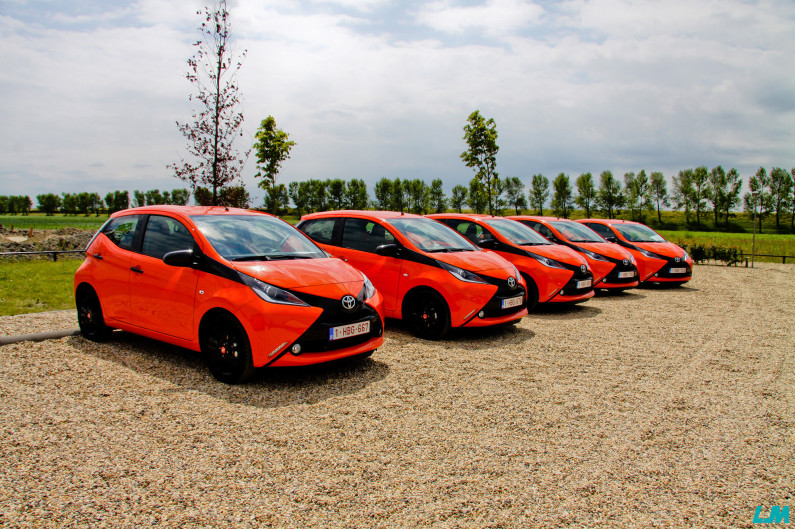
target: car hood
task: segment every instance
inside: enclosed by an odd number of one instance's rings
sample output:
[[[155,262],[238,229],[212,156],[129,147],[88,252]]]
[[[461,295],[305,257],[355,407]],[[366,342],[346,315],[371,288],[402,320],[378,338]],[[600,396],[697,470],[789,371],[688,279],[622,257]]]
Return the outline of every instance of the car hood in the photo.
[[[510,269],[512,265],[503,258],[493,252],[477,251],[469,251],[467,252],[437,253],[429,254],[428,255],[438,260],[457,267],[474,272],[503,269]]]
[[[627,259],[632,259],[631,253],[626,249],[615,243],[605,242],[595,242],[593,243],[572,243],[576,246],[593,251],[594,252],[609,257],[620,260]]]
[[[551,245],[533,245],[521,246],[521,248],[535,254],[550,258],[564,263],[576,266],[587,265],[587,260],[576,251],[564,245],[553,244]]]
[[[316,259],[305,259],[270,261],[244,262],[236,262],[232,265],[239,271],[246,274],[278,287],[289,289],[303,289],[316,286],[349,283],[363,283],[363,274],[338,258],[318,258]]]
[[[685,253],[684,249],[674,243],[668,242],[633,242],[632,245],[666,257],[682,257]]]

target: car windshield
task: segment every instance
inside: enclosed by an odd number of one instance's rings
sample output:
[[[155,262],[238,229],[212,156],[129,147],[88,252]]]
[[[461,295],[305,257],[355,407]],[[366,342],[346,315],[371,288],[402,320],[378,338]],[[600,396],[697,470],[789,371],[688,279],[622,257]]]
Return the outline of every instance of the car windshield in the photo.
[[[217,252],[226,259],[233,261],[252,261],[320,258],[328,256],[299,231],[284,221],[265,215],[193,215],[191,219]]]
[[[647,226],[638,224],[614,224],[613,227],[615,229],[630,242],[667,242],[663,237]]]
[[[420,249],[429,253],[440,252],[473,251],[480,250],[466,239],[455,231],[438,222],[424,218],[396,218],[387,220],[394,227]]]
[[[586,226],[582,224],[571,221],[551,221],[550,225],[560,232],[562,236],[570,242],[588,243],[593,242],[606,242],[603,238],[594,231]]]
[[[506,219],[486,219],[484,222],[495,229],[501,235],[514,244],[521,246],[526,245],[550,245],[552,243],[529,227],[517,221]]]

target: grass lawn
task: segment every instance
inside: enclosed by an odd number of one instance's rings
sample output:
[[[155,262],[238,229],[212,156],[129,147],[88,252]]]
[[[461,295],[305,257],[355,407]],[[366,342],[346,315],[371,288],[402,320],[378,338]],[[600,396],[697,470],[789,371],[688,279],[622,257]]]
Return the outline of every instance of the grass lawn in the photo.
[[[9,315],[67,309],[74,308],[73,285],[74,273],[83,261],[82,259],[63,259],[56,262],[47,260],[9,261],[2,259],[0,263],[0,315]]]
[[[693,231],[674,231],[658,230],[660,234],[668,240],[682,246],[697,244],[711,245],[741,249],[746,256],[750,256],[752,249],[753,235],[748,233],[701,232]],[[766,233],[762,234],[756,233],[756,254],[795,256],[795,235],[770,234]],[[775,262],[782,262],[781,258],[771,258],[756,258],[760,261]],[[795,263],[795,259],[787,259],[787,263]]]
[[[60,229],[66,227],[73,227],[84,229],[97,230],[108,219],[107,215],[93,216],[86,217],[81,215],[75,216],[68,216],[61,214],[50,216],[40,213],[32,213],[29,215],[0,215],[0,223],[7,228],[13,227],[15,230],[28,229]]]

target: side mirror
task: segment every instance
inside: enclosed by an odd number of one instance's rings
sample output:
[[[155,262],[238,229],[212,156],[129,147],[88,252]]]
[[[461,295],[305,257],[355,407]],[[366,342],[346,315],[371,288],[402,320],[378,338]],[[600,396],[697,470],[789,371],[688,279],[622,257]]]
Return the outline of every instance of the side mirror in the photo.
[[[614,243],[619,243],[619,241],[617,237],[613,236],[608,236],[603,238],[609,242]]]
[[[189,267],[193,266],[194,258],[193,250],[189,249],[187,250],[179,250],[170,252],[164,255],[163,260],[165,264],[178,267]]]
[[[397,255],[399,248],[398,244],[391,243],[389,244],[384,244],[376,247],[375,252],[377,255],[393,257]]]
[[[496,247],[497,243],[496,239],[492,238],[484,238],[486,239],[482,239],[478,240],[477,245],[482,248],[491,249]]]

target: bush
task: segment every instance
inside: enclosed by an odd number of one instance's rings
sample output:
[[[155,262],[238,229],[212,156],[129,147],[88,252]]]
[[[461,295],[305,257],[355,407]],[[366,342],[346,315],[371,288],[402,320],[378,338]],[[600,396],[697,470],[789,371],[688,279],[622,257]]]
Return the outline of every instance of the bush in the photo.
[[[709,260],[712,260],[724,262],[727,266],[735,264],[740,262],[740,252],[738,248],[717,246],[715,245],[691,244],[685,248],[696,263],[702,263]]]

